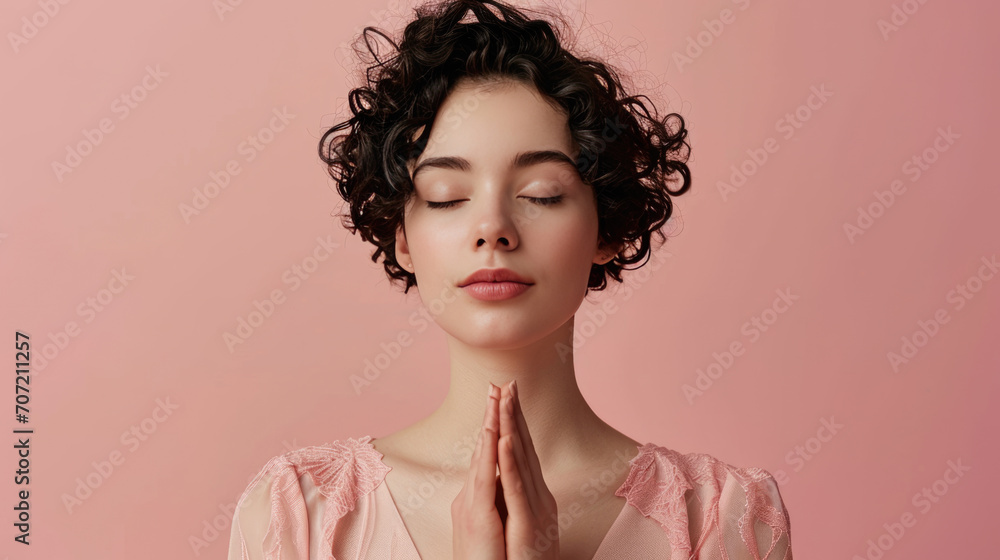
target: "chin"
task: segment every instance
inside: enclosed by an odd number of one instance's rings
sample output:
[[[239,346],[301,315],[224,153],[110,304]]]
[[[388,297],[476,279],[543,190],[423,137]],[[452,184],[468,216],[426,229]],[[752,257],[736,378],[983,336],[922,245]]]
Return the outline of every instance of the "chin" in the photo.
[[[567,326],[567,321],[573,318],[572,312],[565,319],[552,315],[540,315],[537,308],[530,311],[528,320],[515,320],[508,314],[493,314],[480,320],[458,322],[445,325],[443,321],[438,323],[449,335],[470,347],[495,350],[512,350],[528,346],[553,335],[558,331]]]

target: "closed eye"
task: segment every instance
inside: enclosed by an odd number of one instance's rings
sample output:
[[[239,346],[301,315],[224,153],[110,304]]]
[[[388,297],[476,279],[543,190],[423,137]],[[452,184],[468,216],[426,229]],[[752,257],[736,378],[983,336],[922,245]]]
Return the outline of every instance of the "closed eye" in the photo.
[[[538,198],[528,197],[529,199],[538,204],[545,206],[555,204],[561,201],[564,195],[558,195],[552,197]]]
[[[524,197],[537,204],[545,206],[556,204],[562,200],[563,194],[551,197]],[[457,200],[455,201],[437,202],[427,201],[427,206],[434,209],[451,207],[462,201]]]

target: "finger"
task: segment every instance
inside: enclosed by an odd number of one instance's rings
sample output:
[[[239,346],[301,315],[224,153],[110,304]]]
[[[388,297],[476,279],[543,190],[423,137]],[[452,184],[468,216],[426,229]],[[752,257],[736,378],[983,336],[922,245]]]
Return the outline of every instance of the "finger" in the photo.
[[[502,483],[502,477],[498,476],[497,475],[495,483],[499,490],[496,492],[495,505],[501,521],[501,524],[506,527],[508,512],[505,501]]]
[[[490,392],[488,392],[487,405],[484,415],[483,422],[478,432],[476,444],[470,461],[470,465],[467,474],[466,482],[463,488],[468,490],[465,493],[465,504],[470,504],[473,496],[472,491],[480,457],[482,453],[483,443],[490,407],[488,406],[490,402]]]
[[[529,469],[532,474],[532,480],[535,485],[534,487],[536,494],[540,495],[544,493],[543,488],[539,484],[545,485],[539,460],[531,438],[529,429],[521,407],[518,388],[515,380],[512,387],[514,410],[514,417],[517,427],[517,432],[522,441],[522,447]]]
[[[477,441],[471,459],[465,483],[461,491],[463,494],[465,507],[472,503],[472,491],[481,453],[484,434],[483,425],[478,432]]]
[[[523,443],[519,436],[516,423],[514,418],[513,395],[507,392],[503,399],[501,409],[501,437],[507,437],[511,446],[511,452],[514,465],[518,471],[518,479],[523,482],[523,488],[521,492],[526,495],[530,502],[534,502],[537,496],[534,481],[522,447]]]
[[[508,435],[500,438],[498,451],[504,500],[508,511],[509,516],[525,519],[535,518],[535,514],[526,491],[529,486],[523,482],[514,453],[513,437]]]
[[[489,504],[494,504],[496,499],[496,472],[498,459],[497,455],[498,425],[499,421],[498,414],[500,390],[490,382],[490,393],[487,404],[481,436],[482,442],[479,456],[476,460],[476,471],[473,482],[473,489],[470,495],[474,502]]]

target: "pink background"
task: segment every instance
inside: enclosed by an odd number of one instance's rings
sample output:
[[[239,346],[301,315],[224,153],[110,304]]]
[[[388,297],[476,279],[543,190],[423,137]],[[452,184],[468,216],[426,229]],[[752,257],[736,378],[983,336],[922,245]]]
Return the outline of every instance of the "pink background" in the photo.
[[[15,330],[29,333],[34,347],[29,424],[14,422],[12,379],[4,388],[0,556],[15,558],[220,558],[227,552],[230,509],[252,476],[272,455],[341,438],[388,434],[431,411],[446,391],[448,361],[442,332],[408,322],[422,305],[416,292],[404,297],[369,259],[371,248],[339,225],[340,201],[315,152],[318,137],[343,114],[349,78],[348,43],[363,25],[398,27],[410,5],[392,1],[306,3],[291,10],[274,2],[243,2],[220,16],[211,2],[73,2],[44,17],[44,0],[5,2],[2,97],[0,240],[0,335],[7,338],[4,369],[13,378]],[[885,558],[971,557],[995,549],[998,368],[1000,278],[981,265],[1000,252],[996,164],[998,5],[987,2],[848,1],[839,3],[563,1],[571,20],[585,24],[584,44],[621,42],[614,59],[663,110],[683,113],[691,130],[693,189],[678,200],[678,226],[661,267],[627,275],[627,285],[592,297],[577,316],[579,377],[584,393],[605,420],[632,437],[684,452],[707,452],[735,465],[763,467],[776,475],[791,516],[794,551],[799,558],[876,558],[870,547],[881,542]],[[12,429],[31,426],[31,547],[13,543],[16,459]],[[243,343],[230,350],[223,338],[276,289],[285,297]],[[746,349],[697,396],[690,402],[682,390],[737,341]],[[181,212],[232,159],[241,172],[187,221]],[[284,107],[293,116],[256,151],[240,148]],[[364,370],[367,359],[384,367],[376,380],[357,395],[348,378]],[[922,346],[896,369],[887,355],[902,352],[904,336]],[[751,174],[725,197],[719,187],[744,163]],[[618,308],[597,327],[588,314],[610,298]],[[89,477],[98,486],[71,508],[63,503]],[[755,315],[774,321],[758,338],[742,327]],[[68,173],[53,170],[79,144],[85,154]],[[780,289],[799,297],[782,313],[769,312]],[[311,271],[295,290],[282,276],[295,265]],[[387,349],[402,332],[414,342],[392,358]],[[325,261],[311,261],[320,238],[335,246]],[[86,137],[103,122],[109,129],[89,152]],[[934,160],[916,179],[912,157]],[[959,479],[948,471],[950,461],[969,467]],[[895,5],[898,29],[882,32],[878,21],[892,22]],[[948,294],[967,284],[971,300]],[[122,290],[114,277],[123,271],[132,277]],[[877,216],[858,226],[860,207]],[[889,532],[906,515],[916,524]],[[801,128],[783,126],[797,110]],[[823,421],[842,425],[831,438]],[[135,95],[133,109],[114,100]],[[165,416],[156,399],[176,406]],[[143,438],[122,437],[134,425]],[[920,320],[934,336],[917,335]],[[917,497],[926,487],[936,501]]]

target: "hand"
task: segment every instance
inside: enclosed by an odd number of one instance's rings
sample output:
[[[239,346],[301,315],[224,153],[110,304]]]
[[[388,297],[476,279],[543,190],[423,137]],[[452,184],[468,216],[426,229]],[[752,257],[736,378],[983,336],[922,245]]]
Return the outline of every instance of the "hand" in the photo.
[[[482,428],[472,457],[467,479],[452,504],[451,511],[453,530],[453,560],[506,560],[503,522],[501,513],[498,509],[497,447],[500,428],[499,408],[500,390],[490,382],[490,391]]]
[[[520,405],[516,382],[512,382],[503,389],[500,406],[500,436],[498,442],[498,452],[503,501],[508,514],[505,523],[506,560],[538,559],[559,560],[559,535],[557,503],[545,483],[542,473]]]

